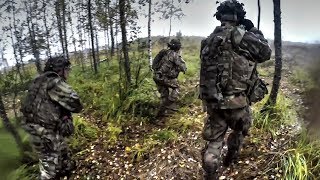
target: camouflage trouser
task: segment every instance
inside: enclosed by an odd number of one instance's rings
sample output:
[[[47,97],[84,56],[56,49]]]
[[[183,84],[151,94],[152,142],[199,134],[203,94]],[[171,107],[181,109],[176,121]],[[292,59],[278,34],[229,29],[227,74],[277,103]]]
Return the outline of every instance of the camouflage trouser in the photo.
[[[71,159],[71,154],[65,141],[65,138],[58,134],[50,133],[51,134],[46,134],[39,136],[31,135],[31,141],[39,157],[40,177],[41,180],[58,179],[65,176],[69,175],[75,166],[74,162]]]
[[[244,138],[247,134],[252,122],[251,117],[251,112],[250,107],[246,107],[238,109],[225,109],[227,110],[219,109],[213,109],[208,107],[207,111],[208,115],[205,121],[203,132],[203,138],[208,142],[206,146],[203,151],[203,167],[207,174],[215,174],[217,170],[220,165],[221,150],[224,144],[224,137],[229,126],[233,131],[229,136],[227,140],[228,152],[226,157],[230,160],[237,158]]]
[[[163,115],[167,109],[174,109],[173,107],[175,102],[178,100],[179,94],[179,86],[177,80],[178,79],[165,79],[161,81],[160,82],[156,80],[155,80],[157,87],[158,90],[161,96],[161,101],[159,110],[158,115]]]

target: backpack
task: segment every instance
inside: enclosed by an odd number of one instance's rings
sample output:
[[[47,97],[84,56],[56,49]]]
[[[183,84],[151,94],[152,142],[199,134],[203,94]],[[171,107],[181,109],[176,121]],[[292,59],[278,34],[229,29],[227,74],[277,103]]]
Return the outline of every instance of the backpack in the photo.
[[[256,79],[251,79],[258,77],[254,60],[249,60],[248,55],[243,53],[239,47],[238,47],[245,32],[242,28],[229,26],[218,26],[215,30],[207,39],[203,40],[201,47],[201,56],[200,54],[201,62],[200,84],[201,92],[201,98],[206,100],[219,102],[224,100],[224,97],[242,93],[250,97],[253,92],[252,90],[259,89],[251,87],[257,84],[260,88],[261,81]],[[255,101],[261,98],[250,98]]]
[[[167,55],[168,51],[167,49],[162,49],[164,50],[161,50],[153,60],[152,63],[152,69],[154,72],[158,71],[163,63],[164,59],[166,58],[163,58]]]

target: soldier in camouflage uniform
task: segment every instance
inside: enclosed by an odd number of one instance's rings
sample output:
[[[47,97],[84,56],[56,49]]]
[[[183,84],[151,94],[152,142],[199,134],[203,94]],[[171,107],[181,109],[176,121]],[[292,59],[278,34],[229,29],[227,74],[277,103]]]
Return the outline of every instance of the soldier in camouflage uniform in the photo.
[[[82,105],[76,92],[65,82],[67,78],[70,68],[70,62],[62,57],[55,57],[48,60],[43,73],[32,82],[25,99],[22,104],[21,112],[23,113],[22,127],[30,134],[31,141],[39,157],[40,175],[40,180],[57,179],[70,175],[71,171],[75,168],[75,163],[71,160],[71,156],[65,139],[73,133],[74,129],[71,113],[73,112],[77,113],[82,110]]]
[[[208,38],[202,41],[200,56],[201,60],[200,85],[200,97],[206,106],[207,116],[205,120],[203,132],[203,138],[208,142],[203,151],[203,167],[205,171],[205,179],[217,179],[217,170],[220,165],[221,150],[224,143],[224,137],[229,126],[233,130],[227,140],[228,151],[224,161],[224,166],[229,166],[238,156],[243,139],[248,133],[249,128],[251,125],[251,111],[249,106],[254,99],[260,100],[266,93],[266,88],[263,83],[255,83],[262,81],[252,79],[252,77],[257,77],[255,69],[256,63],[260,63],[270,59],[271,54],[271,50],[261,31],[255,28],[253,24],[250,20],[244,18],[246,13],[242,4],[235,0],[228,0],[221,3],[217,10],[216,17],[221,23]],[[261,97],[253,97],[258,93]]]
[[[157,116],[158,117],[164,116],[166,112],[171,111],[175,111],[176,109],[175,104],[178,98],[179,92],[179,85],[177,79],[180,72],[186,72],[186,65],[179,52],[181,47],[180,40],[172,39],[168,45],[168,49],[162,49],[154,59],[152,64],[152,68],[154,72],[154,76],[153,78],[157,86],[159,92],[161,96],[161,102],[159,110]]]

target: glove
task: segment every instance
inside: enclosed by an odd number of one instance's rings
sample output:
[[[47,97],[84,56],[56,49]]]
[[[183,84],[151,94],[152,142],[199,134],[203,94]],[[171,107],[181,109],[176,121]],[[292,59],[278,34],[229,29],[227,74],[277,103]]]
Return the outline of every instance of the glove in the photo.
[[[64,116],[61,123],[60,128],[60,132],[63,137],[69,137],[74,133],[75,129],[73,123],[72,117],[70,116]]]
[[[244,19],[240,21],[240,25],[241,24],[245,26],[245,30],[250,31],[254,26],[254,25],[251,20],[247,19]]]

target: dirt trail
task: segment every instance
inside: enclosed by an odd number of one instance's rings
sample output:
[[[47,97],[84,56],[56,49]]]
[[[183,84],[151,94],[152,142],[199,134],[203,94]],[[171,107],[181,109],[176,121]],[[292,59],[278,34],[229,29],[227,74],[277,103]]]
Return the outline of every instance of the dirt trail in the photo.
[[[173,118],[168,118],[164,126],[160,127],[152,124],[139,122],[125,126],[116,143],[112,145],[108,144],[104,135],[100,135],[98,139],[90,144],[87,149],[77,154],[78,168],[75,172],[73,179],[156,179],[202,179],[203,171],[201,167],[201,150],[205,144],[201,136],[202,121],[205,116],[200,105],[193,104],[187,107],[187,112],[176,114]],[[270,133],[266,133],[259,129],[255,128],[251,128],[250,135],[245,140],[241,154],[237,163],[228,168],[221,167],[220,172],[220,179],[236,180],[255,179],[280,179],[282,172],[280,169],[275,169],[270,166],[276,161],[276,153],[283,150],[295,126],[289,126],[282,129],[274,135]],[[160,143],[153,142],[150,138],[154,133],[172,128],[172,125],[181,124],[181,130],[185,124],[188,127],[185,132],[178,133],[176,137],[164,143]],[[296,102],[298,107],[302,102],[299,89],[289,83],[290,70],[284,75],[281,88],[285,95]],[[194,82],[186,87],[182,93],[190,92],[195,86]],[[223,155],[226,151],[226,147],[223,148]]]

